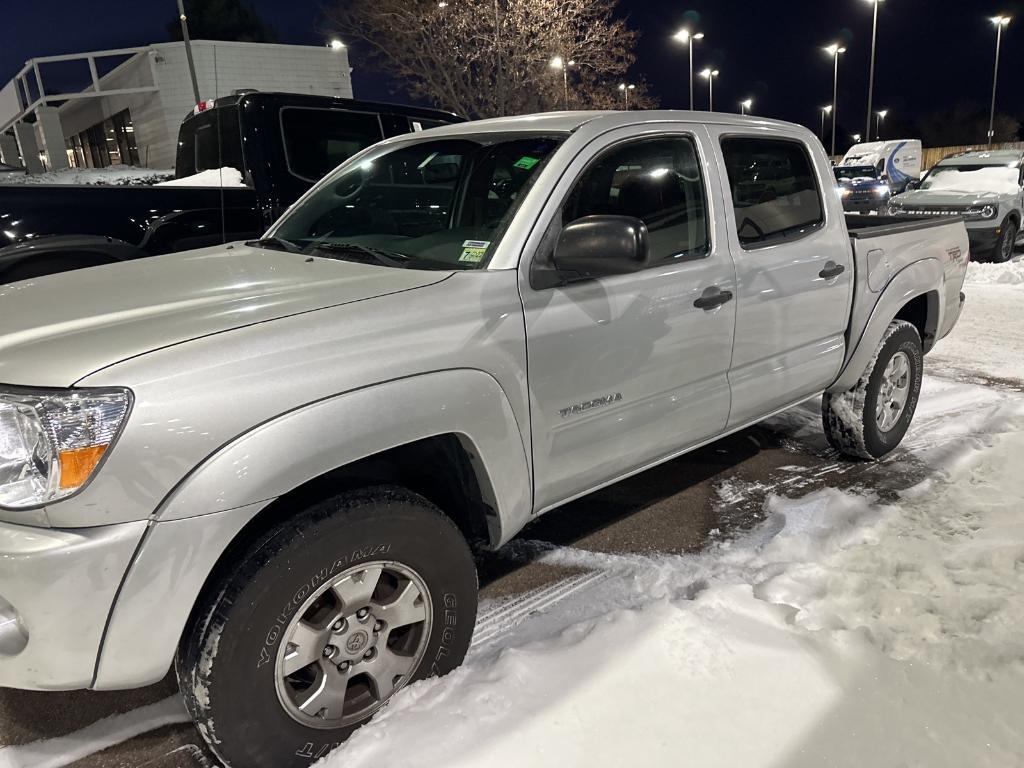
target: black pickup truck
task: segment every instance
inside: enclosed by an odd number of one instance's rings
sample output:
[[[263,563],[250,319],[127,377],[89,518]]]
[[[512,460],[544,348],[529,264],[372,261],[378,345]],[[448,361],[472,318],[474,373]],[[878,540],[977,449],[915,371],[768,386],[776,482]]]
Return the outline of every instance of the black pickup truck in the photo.
[[[0,284],[73,269],[258,237],[284,210],[329,171],[360,150],[385,138],[462,120],[455,115],[432,110],[336,98],[283,93],[245,92],[216,100],[210,108],[187,116],[179,130],[175,176],[181,180],[206,170],[229,167],[241,172],[245,187],[0,185]]]

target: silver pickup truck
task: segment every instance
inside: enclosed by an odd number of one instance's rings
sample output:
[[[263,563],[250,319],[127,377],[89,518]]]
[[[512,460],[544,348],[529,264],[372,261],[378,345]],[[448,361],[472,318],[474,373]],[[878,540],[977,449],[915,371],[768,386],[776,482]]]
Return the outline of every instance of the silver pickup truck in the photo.
[[[823,423],[832,446],[850,456],[871,460],[897,448],[913,417],[921,386],[923,357],[957,322],[969,252],[963,222],[844,216],[826,153],[810,132],[792,124],[714,114],[631,112],[546,114],[463,124],[385,140],[351,159],[302,197],[262,239],[7,284],[0,294],[0,685],[45,690],[130,688],[160,681],[175,663],[185,703],[213,751],[230,766],[306,766],[337,745],[408,682],[454,669],[463,659],[474,629],[478,585],[470,546],[499,547],[544,512],[814,397],[822,397]]]

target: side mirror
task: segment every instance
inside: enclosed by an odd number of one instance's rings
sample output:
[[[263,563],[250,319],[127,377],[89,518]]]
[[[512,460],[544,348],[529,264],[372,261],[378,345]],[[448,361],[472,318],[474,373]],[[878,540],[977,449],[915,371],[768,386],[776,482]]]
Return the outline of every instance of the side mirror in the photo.
[[[921,185],[921,180],[912,180],[908,182],[905,191],[911,191],[919,189]]]
[[[557,242],[553,257],[554,266],[564,279],[575,280],[595,278],[610,275],[632,273],[646,268],[649,258],[648,229],[640,219],[626,216],[597,215],[584,217],[565,226]]]

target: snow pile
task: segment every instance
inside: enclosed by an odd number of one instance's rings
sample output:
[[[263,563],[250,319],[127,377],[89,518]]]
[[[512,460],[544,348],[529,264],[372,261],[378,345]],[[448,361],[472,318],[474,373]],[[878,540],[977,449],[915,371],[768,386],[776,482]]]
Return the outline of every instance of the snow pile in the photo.
[[[1024,259],[1019,259],[1003,263],[987,263],[973,262],[969,265],[965,284],[972,285],[989,285],[993,284],[1014,285],[1024,285]]]
[[[148,186],[172,178],[175,173],[171,170],[162,170],[125,166],[111,166],[111,167],[92,169],[81,169],[75,168],[32,175],[20,175],[6,174],[0,177],[0,184],[88,185],[137,185]]]
[[[619,766],[626,765],[773,766],[806,765],[1004,766],[1019,764],[1024,746],[1024,546],[1024,474],[1017,468],[1024,449],[1024,398],[988,388],[929,379],[903,459],[927,466],[930,480],[903,492],[894,503],[881,503],[871,491],[858,494],[827,489],[796,499],[769,496],[766,521],[741,539],[719,542],[700,555],[646,557],[596,553],[534,544],[542,562],[583,567],[606,574],[505,635],[475,646],[463,667],[447,677],[414,684],[324,763],[333,768],[399,763],[405,766]],[[738,497],[744,492],[733,482],[727,493]]]
[[[225,167],[218,169],[210,169],[190,176],[162,182],[156,186],[220,187],[246,187],[241,172],[234,168]]]

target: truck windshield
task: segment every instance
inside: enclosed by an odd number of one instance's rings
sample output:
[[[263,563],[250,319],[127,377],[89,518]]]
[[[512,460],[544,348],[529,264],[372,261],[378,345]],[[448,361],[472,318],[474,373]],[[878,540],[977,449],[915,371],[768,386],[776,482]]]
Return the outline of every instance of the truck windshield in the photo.
[[[1015,163],[1013,167],[1003,164],[987,166],[983,165],[945,166],[937,166],[925,179],[920,186],[921,190],[976,192],[993,192],[1001,194],[1016,194],[1020,188],[1020,170]]]
[[[336,172],[281,221],[269,236],[279,245],[285,243],[304,253],[421,269],[479,269],[485,266],[535,177],[562,141],[561,137],[545,135],[496,136],[492,134],[420,141],[373,154]]]
[[[872,166],[854,166],[850,167],[844,166],[834,168],[836,180],[841,181],[862,178],[872,178],[877,179],[879,176],[877,169]]]

